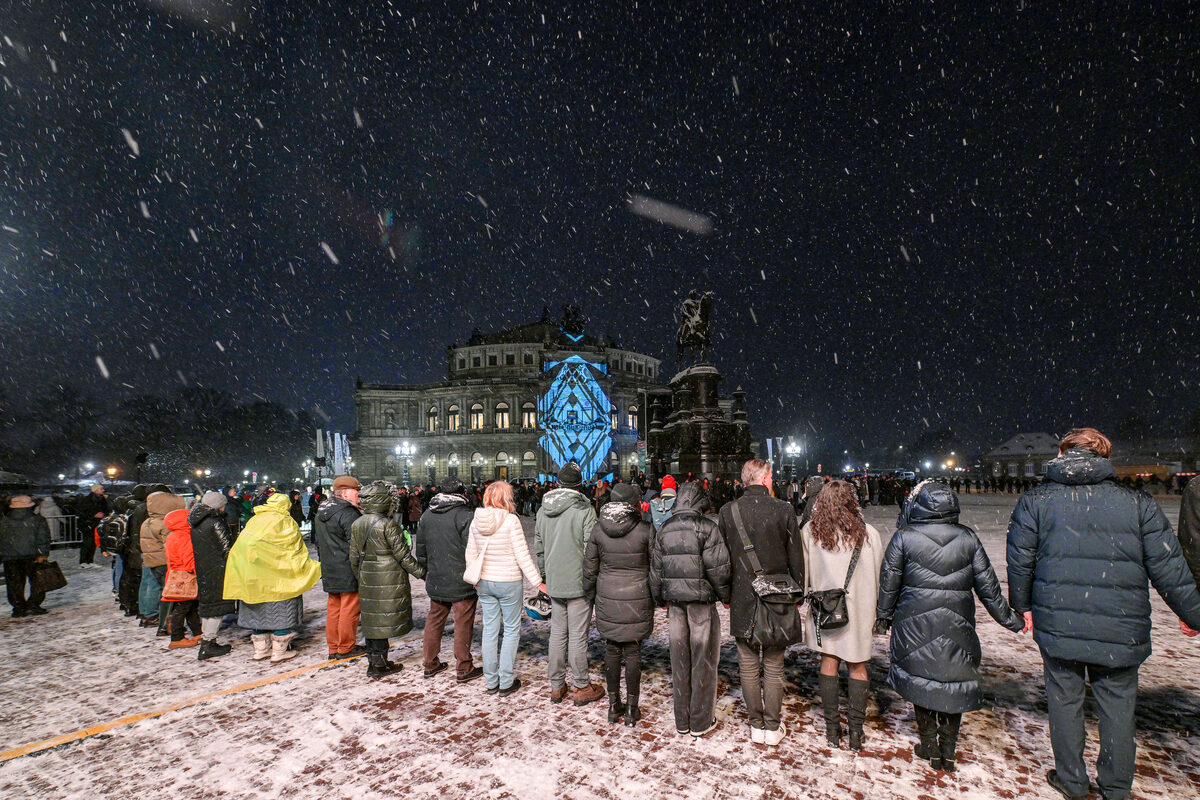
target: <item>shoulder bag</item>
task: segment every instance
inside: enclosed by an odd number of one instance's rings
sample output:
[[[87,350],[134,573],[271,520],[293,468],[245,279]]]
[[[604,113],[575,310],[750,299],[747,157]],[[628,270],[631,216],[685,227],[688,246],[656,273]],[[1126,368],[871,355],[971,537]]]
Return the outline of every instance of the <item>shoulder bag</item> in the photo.
[[[790,573],[764,574],[761,563],[747,534],[741,517],[738,501],[731,504],[733,522],[742,542],[746,556],[754,573],[751,584],[756,600],[753,619],[749,637],[750,641],[766,649],[776,649],[785,648],[801,639],[803,627],[798,607],[804,596],[804,592]]]
[[[198,596],[198,585],[195,573],[181,570],[170,570],[165,581],[161,597],[165,601],[183,601],[196,600]]]
[[[822,644],[821,632],[845,627],[849,621],[848,607],[846,599],[849,585],[860,557],[861,546],[854,548],[843,588],[808,592],[807,598],[811,612],[816,640],[818,647]],[[810,567],[806,574],[812,572]]]
[[[464,581],[473,586],[477,585],[480,579],[484,562],[485,555],[492,539],[498,533],[486,538],[479,553],[467,567],[462,576]]]

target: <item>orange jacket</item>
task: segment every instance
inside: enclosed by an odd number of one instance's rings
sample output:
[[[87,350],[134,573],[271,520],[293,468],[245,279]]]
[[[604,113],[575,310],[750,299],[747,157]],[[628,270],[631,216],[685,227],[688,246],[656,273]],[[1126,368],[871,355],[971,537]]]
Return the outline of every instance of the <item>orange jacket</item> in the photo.
[[[168,532],[165,544],[166,564],[169,571],[195,572],[195,563],[191,535],[191,530],[188,524],[188,511],[184,509],[178,509],[167,514],[163,521]]]

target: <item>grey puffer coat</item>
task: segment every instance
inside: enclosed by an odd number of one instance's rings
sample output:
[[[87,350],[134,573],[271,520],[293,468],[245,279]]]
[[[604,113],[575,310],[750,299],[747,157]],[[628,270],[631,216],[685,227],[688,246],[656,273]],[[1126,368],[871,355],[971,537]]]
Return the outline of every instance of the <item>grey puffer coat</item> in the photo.
[[[14,561],[32,559],[42,556],[48,556],[50,551],[50,533],[47,521],[42,517],[34,513],[32,508],[17,508],[0,517],[0,561]]]
[[[1014,632],[1022,630],[1024,620],[1006,603],[999,581],[975,531],[958,523],[959,506],[956,494],[945,483],[927,482],[918,486],[905,503],[900,529],[893,535],[882,561],[876,618],[892,622],[889,682],[898,693],[918,706],[946,713],[963,713],[981,708],[978,668],[981,660],[980,642],[976,633],[974,592],[997,622]]]
[[[615,642],[640,642],[652,633],[654,608],[649,585],[650,543],[653,536],[653,526],[641,520],[640,509],[632,504],[621,502],[609,502],[603,505],[586,547],[583,569],[583,589],[588,599],[594,599],[597,631],[604,639]]]
[[[1193,629],[1200,628],[1200,598],[1176,536],[1161,508],[1148,494],[1117,485],[1112,463],[1090,450],[1073,448],[1050,462],[1045,482],[1021,495],[1010,522],[1007,547],[1008,572],[1011,606],[1021,612],[1032,610],[1035,641],[1050,657],[1116,668],[1138,665],[1150,655],[1151,607],[1149,597],[1150,581],[1175,614]]]
[[[427,572],[416,561],[401,530],[390,516],[396,490],[389,484],[378,480],[360,492],[360,505],[363,515],[352,523],[349,557],[351,568],[359,584],[360,623],[366,639],[386,639],[403,635],[413,629],[410,575],[422,579]]]
[[[673,514],[656,533],[652,544],[650,581],[653,597],[659,603],[728,602],[732,570],[729,553],[717,523],[703,514],[709,500],[698,482],[687,482],[679,489],[675,499]]]

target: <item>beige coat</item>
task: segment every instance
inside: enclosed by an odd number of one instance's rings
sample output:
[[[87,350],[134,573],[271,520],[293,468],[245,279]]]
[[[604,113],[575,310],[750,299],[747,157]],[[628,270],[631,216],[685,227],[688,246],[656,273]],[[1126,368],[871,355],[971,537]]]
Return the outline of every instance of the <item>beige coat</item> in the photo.
[[[478,508],[470,526],[466,554],[466,564],[471,566],[486,544],[481,579],[496,582],[513,582],[525,579],[536,588],[543,581],[529,552],[526,538],[520,520],[515,514],[494,508]]]
[[[183,497],[167,492],[153,492],[147,498],[147,518],[140,527],[139,538],[144,567],[152,567],[166,566],[165,543],[168,532],[164,523],[164,517],[172,511],[186,507]]]
[[[870,660],[883,549],[878,531],[868,524],[866,539],[862,547],[859,560],[847,592],[848,624],[843,628],[822,632],[822,644],[818,646],[811,616],[807,612],[804,619],[805,639],[808,648],[853,663],[864,662]],[[811,523],[807,523],[801,531],[808,587],[812,592],[843,587],[852,554],[852,549],[828,551],[817,545],[811,535]]]

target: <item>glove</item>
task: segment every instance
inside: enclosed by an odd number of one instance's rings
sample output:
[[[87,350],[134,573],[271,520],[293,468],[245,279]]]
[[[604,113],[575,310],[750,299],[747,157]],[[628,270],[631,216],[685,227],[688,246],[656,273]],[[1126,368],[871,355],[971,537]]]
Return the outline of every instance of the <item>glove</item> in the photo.
[[[892,624],[890,620],[881,618],[876,620],[873,631],[875,635],[888,635]]]

